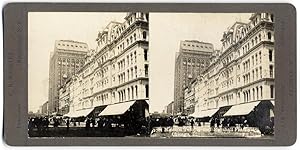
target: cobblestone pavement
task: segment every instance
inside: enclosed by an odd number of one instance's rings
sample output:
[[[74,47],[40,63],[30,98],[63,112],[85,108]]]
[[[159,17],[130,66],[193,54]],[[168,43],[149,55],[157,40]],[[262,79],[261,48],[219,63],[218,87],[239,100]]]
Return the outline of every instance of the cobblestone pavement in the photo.
[[[237,128],[237,131],[233,131],[233,129],[229,129],[215,128],[213,133],[212,131],[211,133],[211,129],[208,124],[204,126],[194,126],[193,130],[190,126],[186,126],[178,127],[180,126],[166,127],[165,128],[164,134],[162,131],[162,127],[158,127],[153,129],[151,134],[150,137],[167,137],[165,138],[174,137],[225,137],[254,138],[262,137],[269,138],[273,136],[265,136],[261,135],[259,130],[256,128],[250,127],[246,127],[242,130],[241,128]]]

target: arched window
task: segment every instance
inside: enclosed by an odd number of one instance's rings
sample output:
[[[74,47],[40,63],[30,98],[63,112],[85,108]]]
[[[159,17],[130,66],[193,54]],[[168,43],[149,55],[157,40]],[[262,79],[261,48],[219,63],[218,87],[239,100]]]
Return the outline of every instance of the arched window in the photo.
[[[142,36],[143,34],[143,39],[146,39],[147,38],[147,34],[146,31],[143,31]]]
[[[261,99],[263,99],[263,88],[264,87],[260,86],[261,95]]]
[[[255,89],[253,87],[252,91],[253,95],[253,100],[255,100]]]
[[[275,15],[271,14],[271,21],[274,22],[274,16]]]
[[[125,89],[123,90],[124,100],[126,100],[126,96]]]
[[[138,86],[137,85],[135,86],[136,98],[138,98]]]
[[[271,32],[268,32],[267,34],[268,40],[271,40],[272,36]]]
[[[126,89],[128,90],[128,98],[130,101],[130,88]]]
[[[269,66],[270,72],[270,78],[273,78],[273,65],[271,65]]]
[[[147,83],[145,86],[145,92],[146,90],[145,95],[147,99],[149,96],[149,85]]]
[[[274,85],[270,85],[270,97],[273,98],[274,98]]]
[[[134,87],[132,85],[131,87],[132,99],[134,99]]]
[[[256,88],[256,96],[258,100],[259,98],[259,90],[257,86]]]
[[[273,60],[273,53],[272,49],[269,49],[269,61],[272,62]]]

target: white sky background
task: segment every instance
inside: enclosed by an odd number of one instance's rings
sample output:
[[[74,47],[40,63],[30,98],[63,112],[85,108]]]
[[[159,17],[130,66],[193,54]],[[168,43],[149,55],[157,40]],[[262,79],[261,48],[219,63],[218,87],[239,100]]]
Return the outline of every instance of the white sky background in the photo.
[[[150,46],[149,50],[150,60],[150,111],[162,111],[166,105],[172,101],[174,96],[174,74],[175,54],[179,49],[179,42],[182,40],[196,40],[213,43],[215,48],[220,48],[221,43],[220,40],[224,31],[236,21],[248,22],[250,14],[219,14],[189,13],[150,13],[150,21],[149,25],[150,35]],[[98,33],[111,21],[116,21],[123,22],[126,13],[105,13],[63,12],[58,13],[44,12],[31,12],[29,15],[28,37],[29,53],[29,95],[28,99],[29,105],[29,111],[36,111],[44,102],[48,100],[48,88],[49,62],[50,52],[54,50],[54,41],[59,39],[80,41],[88,43],[89,48],[95,48],[96,44],[95,40]]]

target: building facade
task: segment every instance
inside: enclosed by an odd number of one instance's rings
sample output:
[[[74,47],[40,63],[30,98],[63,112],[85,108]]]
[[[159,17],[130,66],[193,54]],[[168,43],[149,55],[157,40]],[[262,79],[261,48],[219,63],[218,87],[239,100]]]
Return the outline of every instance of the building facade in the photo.
[[[42,106],[41,113],[44,115],[48,115],[48,101],[46,101]]]
[[[181,41],[180,44],[180,48],[178,53],[176,53],[175,64],[175,68],[174,89],[174,111],[176,114],[179,113],[185,113],[184,106],[184,89],[188,86],[190,82],[198,76],[209,64],[209,59],[214,49],[212,44],[210,43],[201,42],[192,40],[192,41],[187,40],[185,41]]]
[[[148,13],[135,12],[137,13],[127,13],[124,22],[110,22],[103,31],[99,32],[96,40],[97,44],[97,48],[88,52],[83,66],[72,78],[70,85],[70,112],[73,112],[95,107],[137,100],[149,100],[149,85],[148,81],[149,71],[149,53],[148,55],[149,48],[148,44],[149,36],[149,29],[148,25],[149,17]]]
[[[70,100],[70,90],[71,78],[69,78],[65,83],[59,90],[59,109],[58,113],[62,115],[67,114],[69,112]]]
[[[170,102],[167,106],[166,113],[173,115],[174,115],[174,101]]]
[[[189,115],[194,113],[195,109],[195,103],[196,105],[195,96],[195,86],[197,81],[195,77],[190,83],[184,90],[184,108],[186,115]]]
[[[250,18],[250,22],[246,23],[236,22],[228,31],[224,32],[223,38],[221,40],[223,46],[206,70],[198,77],[198,81],[195,87],[196,111],[203,111],[211,109],[218,108],[225,106],[232,106],[257,101],[270,100],[274,100],[275,96],[275,84],[274,80],[275,76],[274,69],[274,51],[275,53],[274,44],[274,15],[267,13],[255,13]]]
[[[59,88],[63,86],[68,79],[69,78],[73,75],[83,66],[85,57],[88,49],[88,45],[86,43],[68,40],[59,40],[55,42],[54,51],[55,52],[51,53],[49,67],[49,90],[48,94],[49,108],[49,113],[57,113],[59,110]]]

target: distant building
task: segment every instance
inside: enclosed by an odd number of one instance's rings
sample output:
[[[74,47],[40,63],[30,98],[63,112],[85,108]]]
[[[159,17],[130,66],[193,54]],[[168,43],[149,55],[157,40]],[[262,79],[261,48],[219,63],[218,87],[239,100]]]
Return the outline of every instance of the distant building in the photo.
[[[189,115],[194,113],[195,109],[195,102],[196,104],[195,97],[195,86],[197,81],[196,78],[195,79],[191,81],[189,85],[184,89],[184,108],[185,114]]]
[[[50,64],[49,71],[49,89],[48,96],[49,108],[48,108],[50,113],[57,112],[59,111],[59,100],[58,102],[59,96],[58,97],[59,92],[59,88],[64,85],[64,84],[67,80],[69,78],[73,75],[83,66],[85,57],[88,49],[88,45],[86,43],[68,40],[59,40],[55,42],[54,51],[55,52],[51,53],[50,61],[49,66]]]
[[[42,114],[47,115],[48,113],[48,101],[44,102],[46,103],[43,103],[41,111]]]
[[[58,113],[62,115],[67,114],[69,112],[70,100],[70,91],[71,77],[70,79],[66,81],[66,82],[59,90],[59,109]]]
[[[180,48],[178,53],[176,53],[175,66],[175,70],[174,91],[174,112],[177,113],[183,113],[185,112],[184,107],[184,90],[194,78],[195,78],[210,64],[209,59],[214,49],[212,44],[210,43],[201,42],[194,40],[186,40],[180,42]]]
[[[166,113],[173,115],[174,115],[174,101],[170,102],[167,106]]]

